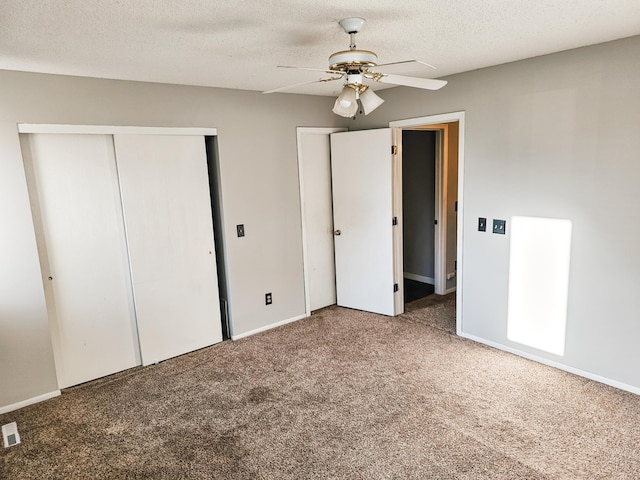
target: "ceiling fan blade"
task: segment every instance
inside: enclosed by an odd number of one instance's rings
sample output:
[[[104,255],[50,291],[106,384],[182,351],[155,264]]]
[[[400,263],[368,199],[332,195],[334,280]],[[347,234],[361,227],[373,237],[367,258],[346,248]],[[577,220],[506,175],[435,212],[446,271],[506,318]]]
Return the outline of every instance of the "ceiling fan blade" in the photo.
[[[428,63],[417,60],[407,60],[405,61],[392,62],[388,63],[380,64],[376,65],[376,69],[380,67],[390,66],[397,65],[415,63],[425,66],[426,66],[432,69],[436,69],[436,67]]]
[[[375,80],[381,83],[391,84],[431,90],[437,90],[443,87],[447,84],[447,81],[435,79],[427,79],[423,78],[406,76],[391,74],[380,74],[380,78],[374,77]]]
[[[332,70],[322,69],[312,68],[293,66],[286,66],[278,65],[277,68],[284,68],[301,70],[310,71],[321,72],[331,74],[343,75],[345,73],[344,72],[336,70]]]
[[[317,80],[304,82],[277,88],[261,92],[264,94],[274,93],[288,90],[300,86],[318,83],[328,82],[336,80],[339,80],[343,77],[335,77],[325,78]]]

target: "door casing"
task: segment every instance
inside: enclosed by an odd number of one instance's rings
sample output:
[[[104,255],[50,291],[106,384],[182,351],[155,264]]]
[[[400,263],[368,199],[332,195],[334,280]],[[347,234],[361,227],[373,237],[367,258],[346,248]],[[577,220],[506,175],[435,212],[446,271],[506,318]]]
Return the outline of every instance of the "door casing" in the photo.
[[[454,112],[389,122],[389,126],[393,129],[395,142],[398,146],[400,157],[402,152],[401,145],[403,129],[439,129],[439,125],[455,122],[459,124],[458,143],[458,183],[457,238],[456,259],[457,263],[456,308],[456,325],[457,335],[461,334],[463,317],[462,312],[463,263],[464,259],[463,248],[464,191],[463,187],[464,177],[464,147],[465,111]],[[442,150],[436,154],[436,205],[439,223],[436,236],[436,263],[435,267],[436,293],[441,294],[448,293],[446,289],[446,227],[447,223],[446,204],[443,200],[446,196],[447,165],[443,160],[444,156]],[[437,148],[444,149],[447,143],[442,138]],[[393,186],[401,192],[401,176],[400,183]]]

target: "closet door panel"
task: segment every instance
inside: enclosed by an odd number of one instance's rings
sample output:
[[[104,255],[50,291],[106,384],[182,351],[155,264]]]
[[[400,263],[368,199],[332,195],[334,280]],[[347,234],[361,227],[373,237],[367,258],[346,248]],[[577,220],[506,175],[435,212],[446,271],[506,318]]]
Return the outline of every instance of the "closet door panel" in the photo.
[[[114,135],[114,139],[129,249],[142,361],[146,365],[214,344],[222,340],[209,185],[204,137],[194,136]]]
[[[112,137],[104,135],[83,135],[31,134],[24,143],[25,168],[28,177],[54,351],[59,387],[64,388],[133,367],[139,363],[129,270]]]

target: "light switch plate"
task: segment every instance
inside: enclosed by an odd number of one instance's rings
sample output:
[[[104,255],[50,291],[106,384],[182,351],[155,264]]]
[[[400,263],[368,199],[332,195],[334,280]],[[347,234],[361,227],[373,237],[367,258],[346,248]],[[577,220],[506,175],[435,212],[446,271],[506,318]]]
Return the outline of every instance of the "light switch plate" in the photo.
[[[503,236],[506,232],[506,220],[497,219],[493,219],[493,233],[498,234],[502,234]]]
[[[487,224],[486,218],[482,217],[479,217],[478,220],[478,231],[483,232],[487,231],[486,230],[486,222]]]
[[[245,233],[244,224],[241,224],[237,225],[237,236],[240,237],[244,237],[245,235]]]

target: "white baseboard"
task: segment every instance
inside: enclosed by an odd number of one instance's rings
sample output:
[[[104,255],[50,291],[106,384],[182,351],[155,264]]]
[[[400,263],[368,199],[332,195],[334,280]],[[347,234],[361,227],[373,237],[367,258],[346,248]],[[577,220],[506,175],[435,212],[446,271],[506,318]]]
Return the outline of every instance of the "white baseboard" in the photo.
[[[456,291],[457,290],[457,286],[456,288],[455,286],[450,288],[445,291],[445,295]]]
[[[307,313],[295,317],[278,322],[247,332],[236,335],[231,335],[232,340],[238,340],[242,338],[250,336],[258,333],[272,329],[283,325],[297,321],[308,317]]]
[[[435,283],[435,279],[431,277],[428,277],[415,274],[411,273],[404,272],[403,275],[404,278],[432,285],[436,284]]]
[[[556,368],[601,383],[629,392],[640,395],[640,387],[638,387],[627,384],[569,366],[560,363],[549,359],[525,352],[494,342],[461,332],[457,332],[459,336],[501,350]]]
[[[61,393],[60,389],[55,391],[51,392],[31,398],[15,403],[6,406],[0,407],[0,414],[6,413],[37,403],[59,396]]]

